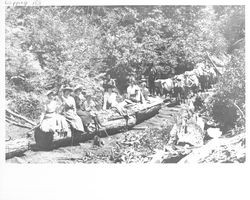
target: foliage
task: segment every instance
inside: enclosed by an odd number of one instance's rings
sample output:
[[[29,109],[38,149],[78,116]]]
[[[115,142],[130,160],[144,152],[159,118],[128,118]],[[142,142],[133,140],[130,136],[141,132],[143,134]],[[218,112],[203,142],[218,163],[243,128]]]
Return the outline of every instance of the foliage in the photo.
[[[232,56],[231,61],[225,72],[216,86],[216,94],[213,96],[212,101],[209,102],[208,107],[210,111],[214,118],[222,124],[226,129],[231,128],[236,125],[245,126],[245,67],[245,61],[244,63],[245,56],[244,49],[235,50]]]
[[[133,73],[139,78],[149,65],[153,63],[160,66],[161,74],[168,74],[173,68],[176,74],[193,68],[196,63],[206,60],[206,52],[213,54],[223,53],[227,52],[232,54],[235,42],[244,37],[244,25],[245,21],[244,6],[118,6],[114,7],[108,6],[86,6],[68,7],[52,6],[50,7],[6,7],[6,42],[6,99],[13,109],[31,118],[38,116],[40,111],[39,106],[46,90],[53,89],[57,90],[62,84],[69,84],[73,86],[81,84],[85,87],[89,93],[94,94],[100,105],[102,101],[102,91],[98,74],[107,72],[117,79],[118,87],[121,92],[125,90],[126,75]],[[236,61],[239,55],[234,53],[234,61],[229,66],[233,74],[241,60]],[[28,105],[23,102],[31,100],[34,104],[30,107],[36,114],[20,109]],[[232,78],[228,71],[218,90],[222,90],[228,79]],[[223,92],[229,98],[233,98],[231,90],[236,88],[231,87]],[[238,73],[244,73],[240,67]],[[234,84],[238,84],[237,79]]]

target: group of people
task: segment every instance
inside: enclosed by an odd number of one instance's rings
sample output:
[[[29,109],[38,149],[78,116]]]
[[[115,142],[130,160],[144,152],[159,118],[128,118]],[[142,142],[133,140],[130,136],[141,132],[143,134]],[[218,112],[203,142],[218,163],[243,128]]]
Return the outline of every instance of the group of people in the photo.
[[[126,92],[123,96],[121,95],[120,94],[118,89],[117,89],[115,80],[113,79],[108,78],[104,84],[104,96],[103,111],[112,107],[116,107],[120,105],[124,105],[126,103],[142,103],[142,104],[148,101],[149,99],[149,91],[146,86],[147,84],[147,80],[146,79],[142,79],[139,81],[139,85],[138,85],[133,76],[129,78],[128,82],[128,86]]]
[[[78,86],[74,88],[62,86],[57,93],[53,91],[49,91],[47,94],[47,99],[44,105],[43,113],[40,119],[39,128],[42,132],[49,133],[47,132],[57,133],[57,136],[71,136],[72,132],[77,133],[90,132],[92,127],[97,129],[103,127],[98,116],[98,112],[97,106],[91,95],[86,93],[82,86]],[[113,109],[123,116],[126,115],[126,105],[136,103],[144,103],[148,101],[149,90],[146,87],[146,79],[141,81],[140,86],[136,84],[134,77],[129,81],[129,85],[127,89],[127,92],[124,96],[120,95],[115,83],[115,81],[110,81],[110,77],[103,85],[104,89],[103,104],[102,109],[105,110],[109,109]],[[95,127],[91,126],[93,123]]]
[[[42,132],[49,133],[47,132],[57,133],[56,135],[60,137],[71,136],[72,133],[92,132],[93,128],[97,129],[104,127],[100,121],[98,114],[99,109],[96,104],[91,95],[86,93],[85,89],[81,85],[74,88],[62,86],[57,93],[53,91],[49,91],[47,94],[47,99],[44,105],[43,113],[41,116],[40,122],[38,127]],[[139,103],[143,104],[149,101],[150,92],[146,85],[148,85],[147,80],[143,78],[137,83],[133,75],[129,78],[128,85],[125,95],[120,95],[119,91],[116,86],[116,81],[108,75],[105,82],[103,84],[104,89],[102,110],[112,109],[123,116],[127,116],[127,106],[132,104]],[[202,105],[200,95],[193,96],[193,103],[194,109],[199,109]],[[181,82],[177,76],[177,85],[175,85],[175,89],[181,88]],[[95,127],[92,127],[94,123]]]
[[[77,132],[83,132],[84,130],[83,124],[81,121],[80,117],[76,114],[77,109],[75,99],[70,95],[73,90],[73,89],[69,87],[64,87],[66,88],[60,88],[60,89],[57,96],[54,91],[49,91],[47,94],[47,98],[45,104],[44,102],[44,107],[43,112],[40,119],[39,128],[41,130],[44,132],[49,133],[47,132],[57,133],[57,136],[66,135],[71,136],[69,135],[73,132],[70,131],[74,129]]]

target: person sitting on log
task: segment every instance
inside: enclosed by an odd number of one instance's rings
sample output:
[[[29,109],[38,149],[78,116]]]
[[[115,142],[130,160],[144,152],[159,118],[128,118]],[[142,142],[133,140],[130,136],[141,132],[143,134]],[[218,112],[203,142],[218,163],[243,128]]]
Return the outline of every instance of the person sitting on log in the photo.
[[[66,136],[66,135],[71,133],[69,127],[69,126],[64,116],[61,115],[57,113],[59,109],[60,106],[58,101],[56,101],[55,96],[55,92],[51,91],[50,90],[47,94],[47,99],[44,106],[44,111],[41,116],[40,121],[40,125],[39,127],[42,132],[48,133],[50,132],[54,134],[57,133],[59,137],[60,136]]]
[[[75,88],[74,93],[75,94],[74,96],[76,104],[76,111],[77,115],[81,118],[84,129],[86,132],[90,132],[88,128],[89,125],[92,121],[92,116],[89,112],[85,110],[84,105],[85,98],[82,94],[83,87],[79,86]]]
[[[111,109],[113,108],[121,115],[125,116],[126,110],[125,112],[124,106],[126,103],[127,102],[123,101],[117,93],[113,91],[114,87],[113,85],[107,85],[108,91],[104,93],[104,99],[103,106],[103,110]],[[118,99],[119,101],[119,102],[117,101]]]
[[[143,103],[145,102],[145,100],[138,85],[135,84],[135,82],[134,78],[132,78],[129,83],[129,85],[127,89],[127,98],[133,102],[138,103],[138,102]]]
[[[107,85],[107,92],[104,93],[104,99],[103,106],[103,110],[109,109],[116,106],[118,104],[117,99],[117,94],[114,92],[113,91],[114,86],[112,85]]]
[[[82,103],[86,100],[85,96],[86,94],[84,87],[83,89],[83,86],[79,85],[77,85],[74,90],[74,96],[75,98],[76,96],[75,101],[76,99],[81,101]]]
[[[84,132],[84,129],[81,118],[77,115],[76,110],[76,104],[75,100],[71,95],[71,94],[73,91],[74,90],[70,87],[66,87],[64,88],[60,88],[59,95],[62,101],[62,107],[63,113],[70,125],[71,129],[75,131],[75,133],[80,133]]]
[[[150,93],[149,92],[148,88],[146,86],[146,82],[142,80],[141,85],[140,83],[141,88],[141,92],[145,100],[147,101],[150,99],[148,98]]]
[[[104,127],[101,123],[97,113],[96,104],[93,100],[90,94],[86,94],[85,98],[87,99],[83,102],[83,109],[84,111],[89,113],[91,117],[94,121],[96,130],[97,130],[102,127]]]

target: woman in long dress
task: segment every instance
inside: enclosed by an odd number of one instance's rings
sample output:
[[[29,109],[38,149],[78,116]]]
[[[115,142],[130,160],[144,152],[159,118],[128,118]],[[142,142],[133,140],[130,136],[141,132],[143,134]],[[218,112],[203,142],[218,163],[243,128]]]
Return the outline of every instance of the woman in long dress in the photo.
[[[53,139],[59,138],[67,136],[71,136],[71,131],[69,125],[64,116],[58,114],[58,110],[60,106],[58,101],[55,98],[55,94],[52,90],[47,93],[47,99],[44,105],[44,109],[42,114],[40,118],[40,122],[38,128],[35,129],[35,138],[37,145],[41,147],[42,148],[49,148],[52,143]]]
[[[120,115],[126,115],[126,109],[125,111],[124,107],[126,104],[126,102],[124,101],[119,103],[117,100],[118,96],[114,91],[113,93],[113,90],[114,86],[110,85],[107,86],[108,90],[108,91],[104,93],[104,99],[103,106],[103,110],[111,109],[113,108],[117,110]]]
[[[82,90],[82,87],[76,87],[74,91],[75,95],[74,96],[76,104],[76,111],[77,115],[81,118],[84,128],[85,131],[88,132],[90,132],[89,131],[88,127],[93,120],[93,117],[89,111],[86,111],[84,104],[85,100],[86,101],[85,97],[81,94]]]
[[[129,85],[127,89],[127,91],[128,99],[132,101],[132,102],[139,103],[137,102],[144,103],[145,101],[145,100],[138,85],[135,84],[135,82],[134,78],[132,78],[129,83]]]
[[[150,93],[149,92],[148,88],[146,86],[146,82],[142,82],[141,85],[141,92],[145,100],[147,101],[150,99],[148,98]]]
[[[103,111],[104,110],[110,109],[110,108],[115,107],[119,104],[118,103],[116,99],[117,99],[117,95],[114,91],[113,93],[113,86],[111,85],[107,85],[107,92],[104,93]]]
[[[80,132],[84,132],[83,124],[82,123],[81,118],[77,115],[76,110],[76,104],[74,98],[71,96],[70,95],[73,90],[73,89],[69,87],[66,87],[62,89],[63,94],[60,94],[60,98],[62,99],[63,113],[66,118],[66,119],[69,123],[71,128],[76,131]]]

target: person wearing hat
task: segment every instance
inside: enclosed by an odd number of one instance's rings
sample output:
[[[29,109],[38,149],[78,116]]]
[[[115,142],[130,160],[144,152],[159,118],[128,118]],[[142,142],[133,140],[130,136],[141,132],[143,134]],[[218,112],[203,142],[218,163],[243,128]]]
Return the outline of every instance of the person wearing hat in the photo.
[[[83,102],[85,99],[85,98],[83,94],[85,92],[83,86],[79,85],[75,87],[74,92],[75,96],[78,96]]]
[[[89,112],[93,111],[97,111],[96,106],[96,104],[93,100],[91,94],[87,93],[85,96],[85,100],[83,104],[84,105],[84,109]]]
[[[74,97],[76,104],[76,108],[79,109],[81,108],[81,110],[83,106],[83,102],[86,100],[84,95],[83,94],[83,90],[84,90],[82,86],[78,85],[80,86],[76,86],[76,88],[74,90]]]
[[[114,91],[113,93],[114,86],[112,85],[107,85],[107,92],[104,93],[104,99],[103,106],[103,110],[110,109],[111,107],[115,107],[118,104],[117,99],[117,95]]]
[[[68,134],[70,134],[70,132],[68,124],[65,118],[61,115],[57,113],[60,105],[59,104],[57,100],[56,102],[55,96],[55,92],[51,90],[46,93],[47,98],[46,103],[45,101],[43,112],[40,119],[39,128],[42,132],[47,133],[51,132],[51,133],[55,134],[56,133],[58,134],[53,136],[55,137],[58,136],[64,136]]]
[[[76,103],[73,97],[70,95],[73,91],[74,90],[70,87],[65,87],[60,90],[60,97],[63,103],[62,104],[63,109],[63,113],[70,125],[72,129],[78,132],[84,132],[83,124],[82,123],[81,118],[77,115],[76,110]]]
[[[112,79],[110,75],[111,74],[107,74],[104,81],[103,88],[104,86],[104,91],[107,92],[109,85],[111,85],[115,87],[113,88],[117,88],[116,85],[116,79]]]
[[[147,80],[144,75],[142,75],[140,80],[140,84],[141,83],[145,82],[147,85]]]
[[[92,121],[92,117],[90,113],[85,110],[84,101],[85,103],[86,99],[82,94],[83,88],[82,86],[77,86],[74,90],[74,97],[76,104],[76,111],[77,115],[81,118],[82,123],[86,132],[89,132],[88,126]]]
[[[150,93],[149,92],[148,87],[147,89],[146,84],[147,86],[146,81],[144,81],[140,84],[141,88],[141,92],[145,100],[148,100],[148,97]]]
[[[127,98],[132,101],[134,102],[138,102],[143,103],[145,100],[138,85],[135,84],[135,82],[134,78],[130,80],[129,85],[127,89]]]
[[[104,93],[103,110],[112,109],[115,111],[116,111],[121,115],[126,116],[127,114],[125,113],[127,113],[124,107],[127,104],[125,100],[124,102],[123,99],[120,95],[113,91],[114,86],[112,85],[108,85],[108,91]]]
[[[93,121],[95,125],[95,128],[98,129],[101,127],[104,127],[101,123],[97,113],[97,109],[96,106],[97,106],[93,99],[92,100],[92,95],[88,94],[86,94],[85,98],[87,99],[84,102],[83,107],[84,111],[88,113],[91,118],[91,121]],[[90,124],[91,123],[87,124],[90,125]]]

